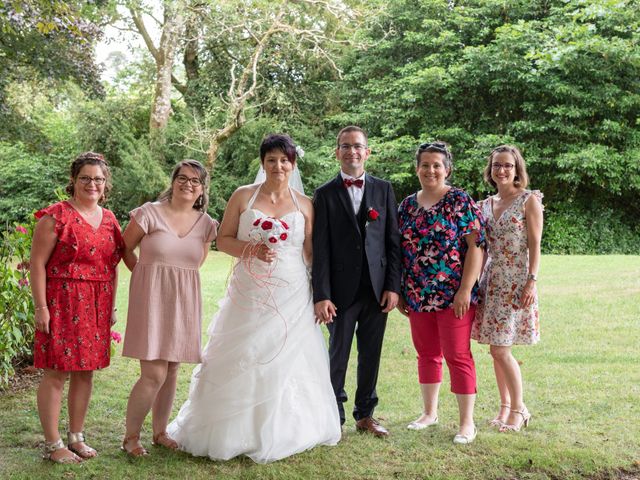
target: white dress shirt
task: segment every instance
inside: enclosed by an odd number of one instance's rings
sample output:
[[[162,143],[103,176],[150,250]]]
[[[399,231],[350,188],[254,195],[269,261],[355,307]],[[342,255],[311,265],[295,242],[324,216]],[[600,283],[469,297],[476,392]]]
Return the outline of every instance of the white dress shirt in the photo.
[[[364,172],[360,177],[356,178],[346,174],[341,171],[340,173],[343,180],[349,179],[354,180],[362,180],[363,182],[362,189],[355,186],[348,187],[347,191],[352,203],[354,209],[354,213],[357,215],[361,205],[364,193],[364,188],[366,187],[365,176]]]

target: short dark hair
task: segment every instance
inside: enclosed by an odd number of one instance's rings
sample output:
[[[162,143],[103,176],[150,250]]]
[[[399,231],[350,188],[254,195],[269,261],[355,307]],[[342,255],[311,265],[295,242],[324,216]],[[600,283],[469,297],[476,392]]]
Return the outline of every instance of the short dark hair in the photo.
[[[171,182],[168,188],[161,193],[158,198],[158,201],[171,201],[173,189],[173,184],[179,174],[182,167],[188,167],[194,169],[197,173],[201,183],[202,189],[201,195],[194,201],[193,209],[206,212],[208,204],[209,176],[208,172],[204,166],[199,161],[191,159],[186,159],[177,163],[172,172],[171,178]]]
[[[71,165],[70,170],[70,178],[65,190],[72,198],[75,192],[74,184],[82,168],[87,165],[96,165],[100,167],[105,177],[105,183],[103,193],[98,202],[102,203],[106,202],[109,193],[112,187],[110,169],[103,155],[99,153],[88,151],[78,155]]]
[[[347,133],[353,132],[357,132],[361,133],[364,137],[366,142],[368,143],[368,137],[366,132],[361,128],[357,126],[351,125],[341,129],[338,134],[336,140],[338,147],[340,143],[341,136]]]
[[[500,153],[510,153],[514,159],[515,171],[514,186],[521,188],[525,188],[529,185],[529,180],[524,159],[522,154],[518,147],[513,145],[505,144],[494,148],[487,158],[487,164],[484,169],[483,176],[484,180],[495,188],[497,188],[497,185],[491,176],[492,163],[496,155]]]
[[[285,134],[270,134],[262,140],[260,147],[260,159],[262,164],[268,152],[275,150],[279,150],[284,153],[292,164],[295,164],[296,160],[296,146],[291,137]]]
[[[453,157],[450,150],[450,145],[443,141],[435,140],[437,141],[423,143],[418,148],[415,155],[416,169],[420,164],[420,158],[423,153],[432,152],[442,154],[444,159],[444,165],[448,172],[447,178],[450,178],[453,168]]]

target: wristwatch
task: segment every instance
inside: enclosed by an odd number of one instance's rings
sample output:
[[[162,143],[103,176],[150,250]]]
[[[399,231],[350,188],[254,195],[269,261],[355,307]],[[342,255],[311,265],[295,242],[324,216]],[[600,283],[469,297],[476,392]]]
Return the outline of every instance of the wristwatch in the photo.
[[[527,279],[528,280],[538,281],[537,280],[537,275],[533,274],[528,274]]]

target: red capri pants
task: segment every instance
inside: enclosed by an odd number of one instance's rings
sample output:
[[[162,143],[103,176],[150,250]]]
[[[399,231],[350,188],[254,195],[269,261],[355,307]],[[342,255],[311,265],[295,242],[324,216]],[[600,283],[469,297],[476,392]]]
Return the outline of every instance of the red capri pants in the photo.
[[[442,383],[442,363],[443,353],[449,370],[451,381],[451,391],[456,394],[476,394],[476,377],[475,366],[470,346],[471,327],[475,312],[475,306],[471,305],[466,315],[460,319],[455,317],[453,308],[432,312],[413,312],[409,314],[412,338],[417,354],[419,383],[424,384]]]

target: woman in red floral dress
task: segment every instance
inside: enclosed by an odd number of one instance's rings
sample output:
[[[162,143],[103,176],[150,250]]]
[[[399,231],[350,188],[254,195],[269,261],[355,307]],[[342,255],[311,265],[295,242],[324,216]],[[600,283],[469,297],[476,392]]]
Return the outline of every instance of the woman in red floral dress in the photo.
[[[39,221],[34,232],[31,256],[31,280],[35,311],[36,332],[34,350],[34,366],[45,370],[37,392],[38,411],[45,437],[44,457],[58,463],[75,463],[95,456],[97,452],[84,443],[83,427],[91,395],[93,370],[107,367],[110,362],[110,330],[115,320],[116,267],[121,257],[122,241],[119,225],[112,212],[100,207],[110,189],[110,171],[102,155],[86,151],[72,162],[70,180],[67,189],[71,200],[55,203],[35,213]],[[66,448],[60,437],[58,427],[64,384],[70,376],[68,399],[69,423]]]

